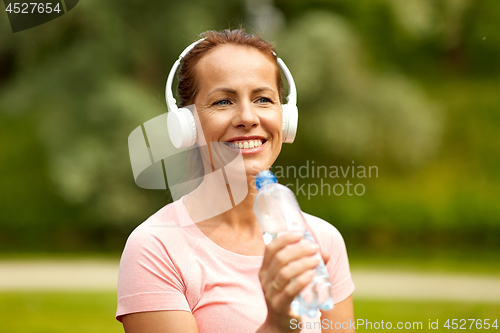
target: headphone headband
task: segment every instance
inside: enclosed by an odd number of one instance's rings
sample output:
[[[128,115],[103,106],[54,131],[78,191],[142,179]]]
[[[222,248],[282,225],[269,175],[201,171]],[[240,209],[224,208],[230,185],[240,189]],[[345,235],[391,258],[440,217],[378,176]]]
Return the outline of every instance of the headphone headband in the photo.
[[[171,105],[176,105],[176,101],[173,95],[172,89],[173,79],[178,68],[180,64],[180,62],[188,52],[192,50],[198,43],[204,40],[205,39],[201,39],[199,40],[194,42],[184,49],[184,51],[180,54],[178,58],[175,62],[170,71],[167,79],[166,90],[165,95],[166,93],[166,99],[168,110],[170,111],[172,110]]]

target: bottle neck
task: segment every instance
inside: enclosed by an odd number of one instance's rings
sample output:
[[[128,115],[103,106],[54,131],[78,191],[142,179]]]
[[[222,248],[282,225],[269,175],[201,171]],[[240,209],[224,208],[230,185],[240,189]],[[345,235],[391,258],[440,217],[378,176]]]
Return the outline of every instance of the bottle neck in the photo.
[[[259,181],[259,184],[258,189],[261,189],[268,186],[272,184],[276,184],[277,182],[275,180],[271,179],[263,179]]]

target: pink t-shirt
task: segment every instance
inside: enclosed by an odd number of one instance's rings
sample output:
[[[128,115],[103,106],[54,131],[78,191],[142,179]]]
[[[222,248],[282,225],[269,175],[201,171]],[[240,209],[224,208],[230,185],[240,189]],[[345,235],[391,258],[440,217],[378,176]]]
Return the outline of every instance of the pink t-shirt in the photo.
[[[121,316],[129,313],[166,310],[181,310],[191,312],[196,319],[200,333],[253,333],[263,324],[267,314],[267,308],[258,275],[263,256],[240,255],[221,248],[200,231],[190,218],[181,199],[164,207],[135,229],[128,238],[120,263],[118,283],[118,304],[116,318],[121,321]],[[355,288],[351,278],[346,250],[342,236],[332,225],[314,216],[304,214],[311,233],[322,249],[326,249],[332,254],[326,266],[333,285],[334,302],[338,303],[348,297]],[[318,329],[302,332],[322,332]]]

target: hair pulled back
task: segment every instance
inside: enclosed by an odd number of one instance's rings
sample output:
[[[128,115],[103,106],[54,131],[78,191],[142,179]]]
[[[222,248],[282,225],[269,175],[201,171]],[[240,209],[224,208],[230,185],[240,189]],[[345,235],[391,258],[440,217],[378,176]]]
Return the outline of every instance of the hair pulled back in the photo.
[[[256,48],[271,59],[276,64],[277,74],[277,80],[279,95],[281,100],[283,85],[277,61],[276,53],[272,45],[261,38],[247,33],[240,29],[234,30],[224,30],[220,32],[214,31],[207,31],[198,36],[204,39],[197,44],[192,50],[185,55],[181,62],[178,74],[178,90],[179,105],[183,107],[194,103],[194,100],[199,89],[196,74],[196,64],[204,55],[212,49],[220,45],[229,44],[239,45],[243,46]]]

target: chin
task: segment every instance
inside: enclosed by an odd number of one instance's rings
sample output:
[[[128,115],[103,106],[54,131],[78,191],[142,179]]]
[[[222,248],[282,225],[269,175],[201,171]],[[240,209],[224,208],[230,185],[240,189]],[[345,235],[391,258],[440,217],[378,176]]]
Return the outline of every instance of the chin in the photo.
[[[247,176],[255,177],[259,172],[266,170],[268,170],[272,164],[258,163],[257,163],[249,161],[245,163],[245,168]]]

